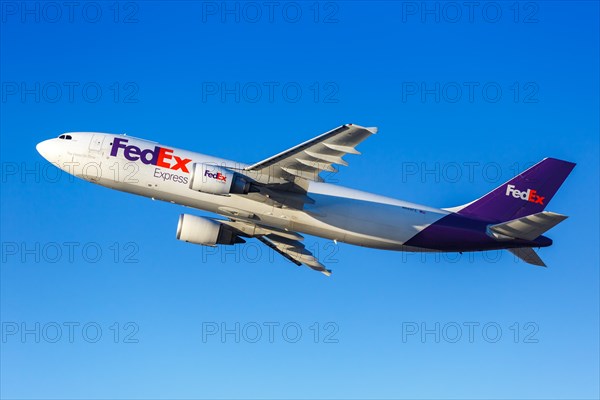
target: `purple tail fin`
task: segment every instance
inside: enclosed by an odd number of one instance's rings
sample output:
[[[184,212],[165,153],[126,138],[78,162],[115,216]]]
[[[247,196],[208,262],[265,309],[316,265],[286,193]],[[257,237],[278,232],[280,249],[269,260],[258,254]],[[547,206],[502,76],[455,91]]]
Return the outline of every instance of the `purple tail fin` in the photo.
[[[546,158],[541,161],[514,178],[477,200],[464,206],[457,213],[461,215],[492,221],[507,221],[543,211],[552,198],[574,167],[574,163],[552,158]]]

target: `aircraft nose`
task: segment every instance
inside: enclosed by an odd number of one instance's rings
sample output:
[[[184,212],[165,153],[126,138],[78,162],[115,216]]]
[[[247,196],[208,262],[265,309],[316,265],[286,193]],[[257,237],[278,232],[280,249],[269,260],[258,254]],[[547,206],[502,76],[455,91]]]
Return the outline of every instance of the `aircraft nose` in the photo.
[[[36,145],[36,149],[40,155],[50,162],[56,161],[57,156],[55,146],[52,139],[51,139],[40,142]]]

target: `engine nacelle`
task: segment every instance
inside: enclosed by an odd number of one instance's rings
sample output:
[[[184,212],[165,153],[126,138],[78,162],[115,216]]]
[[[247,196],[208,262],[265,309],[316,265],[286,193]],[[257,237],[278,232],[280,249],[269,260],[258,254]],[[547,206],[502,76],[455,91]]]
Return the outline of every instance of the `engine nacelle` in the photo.
[[[206,246],[214,246],[218,244],[227,245],[232,245],[238,243],[244,243],[245,241],[224,225],[218,221],[209,218],[196,216],[187,214],[182,214],[179,219],[176,236],[178,240]]]
[[[191,177],[189,187],[193,190],[218,195],[241,194],[247,194],[250,190],[250,183],[240,174],[223,167],[207,164],[195,163],[192,167]]]

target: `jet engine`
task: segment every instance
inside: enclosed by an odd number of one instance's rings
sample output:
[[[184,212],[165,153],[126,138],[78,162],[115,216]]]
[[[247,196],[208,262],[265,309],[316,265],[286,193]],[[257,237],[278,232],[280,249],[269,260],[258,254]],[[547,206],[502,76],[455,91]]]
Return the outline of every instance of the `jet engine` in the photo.
[[[207,164],[195,163],[192,167],[191,177],[189,187],[193,190],[216,195],[243,194],[248,194],[251,190],[251,183],[242,175],[223,167]]]
[[[176,236],[178,240],[201,245],[210,246],[214,246],[218,244],[227,245],[231,245],[246,242],[225,225],[216,220],[204,217],[195,216],[187,214],[182,214],[179,219]]]

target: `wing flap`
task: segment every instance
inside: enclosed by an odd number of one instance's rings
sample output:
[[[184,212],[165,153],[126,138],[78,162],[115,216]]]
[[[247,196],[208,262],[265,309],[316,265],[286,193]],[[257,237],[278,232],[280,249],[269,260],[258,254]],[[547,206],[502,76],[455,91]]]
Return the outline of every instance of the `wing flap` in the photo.
[[[323,143],[326,147],[339,152],[343,153],[359,155],[361,154],[360,152],[356,150],[353,146],[346,146],[329,143]]]
[[[304,153],[317,160],[321,160],[330,163],[344,166],[348,166],[348,164],[341,156],[337,155],[329,154],[319,151],[319,152],[315,151],[305,150]]]
[[[297,265],[305,265],[314,270],[321,272],[327,276],[331,276],[331,271],[326,268],[309,250],[307,250],[302,242],[303,236],[296,232],[283,230],[263,225],[259,225],[251,222],[236,220],[230,220],[226,221],[219,221],[232,228],[239,234],[246,237],[253,237],[260,241],[269,247]]]
[[[280,167],[280,169],[285,172],[292,176],[293,176],[313,181],[319,182],[323,182],[323,179],[319,175],[320,171],[316,169],[308,167],[304,168],[300,167],[301,168],[282,167],[284,166]]]
[[[337,172],[337,169],[333,167],[331,163],[325,163],[312,161],[300,158],[296,158],[296,162],[297,161],[302,164],[309,167],[314,170],[320,172],[321,170],[331,172]]]
[[[301,265],[303,264],[314,270],[322,273],[327,276],[331,276],[331,270],[329,270],[314,257],[311,252],[307,250],[301,242],[294,241],[272,235],[264,236],[257,237],[257,239],[282,255],[289,260],[293,262],[297,265]]]
[[[246,236],[253,237],[264,235],[274,235],[294,241],[301,241],[304,239],[303,236],[296,232],[291,231],[287,231],[275,228],[254,224],[254,223],[237,220],[229,220],[227,221],[220,221],[220,222],[235,229]]]

